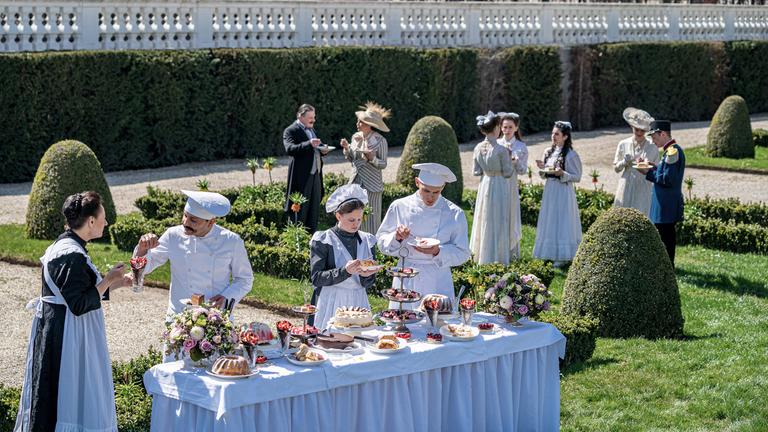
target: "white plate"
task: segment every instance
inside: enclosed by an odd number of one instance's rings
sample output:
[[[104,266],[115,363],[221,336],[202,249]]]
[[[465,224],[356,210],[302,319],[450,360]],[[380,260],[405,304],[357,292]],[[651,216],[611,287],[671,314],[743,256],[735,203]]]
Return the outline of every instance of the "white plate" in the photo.
[[[344,333],[359,334],[364,331],[371,330],[375,329],[376,327],[375,323],[365,327],[356,326],[344,327],[338,327],[334,325],[332,321],[329,324],[329,328],[332,333]]]
[[[244,375],[234,375],[236,376],[228,375],[223,375],[217,374],[211,371],[212,370],[205,369],[206,373],[217,378],[231,380],[248,378],[257,374],[258,374],[258,370],[251,370],[250,374]]]
[[[365,267],[361,266],[360,269],[361,272],[378,271],[379,271],[385,267],[385,266],[380,264],[378,265],[371,266],[369,267]]]
[[[291,363],[300,366],[317,366],[322,364],[328,361],[327,354],[323,353],[319,353],[325,358],[323,360],[317,361],[300,361],[295,359],[294,355],[289,355],[285,358]]]
[[[414,239],[408,242],[407,244],[414,247],[427,248],[440,245],[440,240],[433,238],[422,238],[418,241]]]
[[[453,336],[449,330],[447,325],[440,328],[440,332],[446,339],[454,341],[459,341],[463,342],[470,341],[476,338],[479,334],[479,329],[476,327],[470,327],[472,334],[472,336],[466,337]]]
[[[345,354],[356,355],[364,353],[364,349],[362,345],[358,342],[354,342],[346,348],[342,349],[331,348],[327,348],[317,345],[314,346],[314,349],[320,350],[324,351],[329,354]]]
[[[398,342],[399,345],[397,349],[380,349],[376,348],[375,344],[368,345],[368,350],[374,353],[387,355],[391,354],[395,354],[401,352],[407,348],[407,343],[403,342]]]
[[[318,149],[323,152],[329,152],[336,149],[336,147],[334,146],[318,146]]]

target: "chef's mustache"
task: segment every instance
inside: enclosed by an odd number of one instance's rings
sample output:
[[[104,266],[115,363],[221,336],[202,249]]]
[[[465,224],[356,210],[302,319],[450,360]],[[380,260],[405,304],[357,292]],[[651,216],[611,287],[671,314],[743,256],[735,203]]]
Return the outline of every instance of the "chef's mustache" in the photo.
[[[195,229],[185,225],[183,225],[183,228],[187,230],[192,231],[193,231],[194,233]]]

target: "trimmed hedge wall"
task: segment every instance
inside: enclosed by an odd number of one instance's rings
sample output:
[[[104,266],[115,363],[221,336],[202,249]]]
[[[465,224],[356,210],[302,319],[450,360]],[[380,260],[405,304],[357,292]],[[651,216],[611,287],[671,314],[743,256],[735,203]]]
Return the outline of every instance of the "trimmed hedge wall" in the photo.
[[[466,49],[421,50],[406,48],[370,48],[339,47],[276,50],[236,49],[173,51],[57,52],[0,55],[0,151],[8,165],[18,168],[0,173],[0,183],[30,180],[44,151],[53,142],[70,137],[90,144],[106,171],[173,165],[184,162],[283,154],[282,131],[295,117],[296,108],[305,101],[318,108],[318,131],[323,141],[334,142],[354,131],[356,107],[370,98],[394,110],[387,139],[393,145],[403,143],[412,123],[424,115],[439,115],[453,125],[462,141],[476,133],[473,120],[477,110],[471,103],[475,92],[478,50]]]

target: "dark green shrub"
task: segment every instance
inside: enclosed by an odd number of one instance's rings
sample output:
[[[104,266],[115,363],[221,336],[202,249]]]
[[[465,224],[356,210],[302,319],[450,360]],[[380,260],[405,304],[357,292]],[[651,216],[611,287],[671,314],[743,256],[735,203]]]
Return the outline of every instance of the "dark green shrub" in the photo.
[[[768,111],[768,64],[765,60],[768,56],[768,41],[735,41],[724,43],[728,58],[728,70],[731,88],[729,93],[743,95],[752,113]]]
[[[65,220],[61,211],[65,198],[72,194],[90,190],[100,193],[108,224],[115,223],[116,213],[112,197],[99,161],[89,147],[79,141],[69,140],[56,143],[48,149],[40,162],[31,190],[26,217],[26,234],[29,238],[40,239],[54,239],[64,231]]]
[[[288,279],[307,279],[310,273],[309,264],[309,254],[307,250],[297,252],[295,248],[288,248],[277,246],[262,245],[251,243],[245,243],[246,247],[253,271]]]
[[[282,205],[285,199],[286,186],[286,182],[276,182],[271,184],[258,184],[254,186],[246,186],[241,188],[235,189],[231,193],[232,196],[236,196],[232,202],[235,207],[240,205],[251,206],[262,204],[278,204]]]
[[[716,219],[725,222],[732,221],[737,224],[757,224],[768,228],[768,204],[762,203],[741,203],[739,198],[714,199],[707,196],[703,198],[694,198],[690,200],[686,200],[685,206],[686,218],[690,215],[708,219]]]
[[[560,369],[563,370],[571,365],[588,360],[594,352],[596,345],[597,331],[599,323],[596,319],[587,317],[576,317],[552,313],[548,313],[540,316],[539,321],[550,323],[556,327],[566,338],[566,349],[565,358],[560,360]]]
[[[409,185],[402,185],[394,183],[388,183],[384,185],[384,190],[382,196],[382,218],[393,201],[407,196],[413,194],[416,190],[415,184],[413,182]]]
[[[239,235],[244,242],[250,242],[255,244],[270,245],[276,245],[278,241],[280,234],[278,229],[274,223],[267,227],[254,217],[250,217],[239,224],[235,224],[222,221],[219,225]]]
[[[648,338],[670,337],[677,338],[683,336],[683,322],[678,287],[673,268],[655,227],[644,215],[634,209],[612,208],[599,217],[585,235],[567,275],[562,302],[562,314],[572,316],[591,316],[599,319],[599,335],[610,337],[627,337],[642,336]]]
[[[119,250],[128,251],[133,251],[142,234],[153,233],[159,237],[170,227],[181,224],[181,220],[176,218],[170,218],[159,220],[147,219],[137,213],[132,213],[124,216],[120,216],[116,222],[108,227],[112,237],[112,241]]]
[[[728,97],[723,101],[712,119],[709,129],[705,151],[708,156],[713,157],[740,158],[754,158],[755,153],[749,112],[745,101],[742,97],[734,95]]]
[[[768,147],[768,130],[757,128],[752,131],[753,145],[761,147]]]
[[[449,168],[457,176],[457,181],[447,184],[444,189],[442,195],[449,200],[460,205],[463,191],[463,179],[457,138],[451,125],[441,118],[434,116],[427,116],[415,123],[408,135],[402,155],[397,176],[397,183],[406,186],[414,184],[414,178],[417,172],[411,168],[413,164],[429,162],[439,163]]]
[[[4,384],[0,383],[0,431],[12,431],[16,422],[21,392],[19,388],[7,387]]]
[[[507,92],[507,98],[504,109],[513,111],[521,114],[521,127],[524,132],[540,131],[550,129],[561,106],[561,81],[562,77],[561,64],[558,47],[552,46],[541,47],[533,46],[531,47],[516,47],[503,50],[499,54],[500,58],[504,63],[506,73],[504,81]]]
[[[724,221],[717,219],[708,219],[701,217],[687,217],[677,227],[677,240],[680,245],[698,245],[709,248],[724,250],[737,253],[747,253],[768,254],[768,228],[764,225],[737,223],[732,220]]]
[[[176,218],[180,221],[183,214],[183,210],[186,202],[186,197],[180,192],[157,188],[150,185],[147,188],[147,195],[142,196],[135,200],[134,204],[141,212],[146,219],[157,219]]]
[[[250,218],[254,218],[263,224],[268,226],[273,224],[279,228],[284,227],[288,221],[284,208],[282,203],[267,203],[250,205],[242,202],[237,202],[232,207],[230,213],[220,221],[236,224],[239,224]]]
[[[128,384],[115,384],[114,388],[115,392],[115,397],[116,411],[118,422],[118,430],[122,432],[126,431],[131,432],[146,432],[150,429],[152,406],[152,399],[150,395],[146,393],[142,385],[134,383]]]

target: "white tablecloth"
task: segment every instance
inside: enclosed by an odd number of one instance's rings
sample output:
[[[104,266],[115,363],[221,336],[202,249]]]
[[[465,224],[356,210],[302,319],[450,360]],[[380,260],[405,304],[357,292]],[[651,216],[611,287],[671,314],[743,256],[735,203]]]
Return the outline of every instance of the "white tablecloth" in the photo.
[[[255,376],[245,380],[224,380],[207,375],[204,371],[185,368],[181,361],[154,366],[143,376],[147,391],[153,395],[152,431],[178,431],[327,430],[467,431],[471,430],[540,431],[559,430],[559,379],[558,358],[564,357],[565,339],[552,325],[528,321],[523,328],[506,327],[493,335],[483,335],[471,342],[444,342],[439,345],[412,343],[404,352],[388,356],[371,353],[335,360],[320,367],[299,367],[282,360],[275,361]],[[411,325],[414,336],[423,338],[427,327]]]

